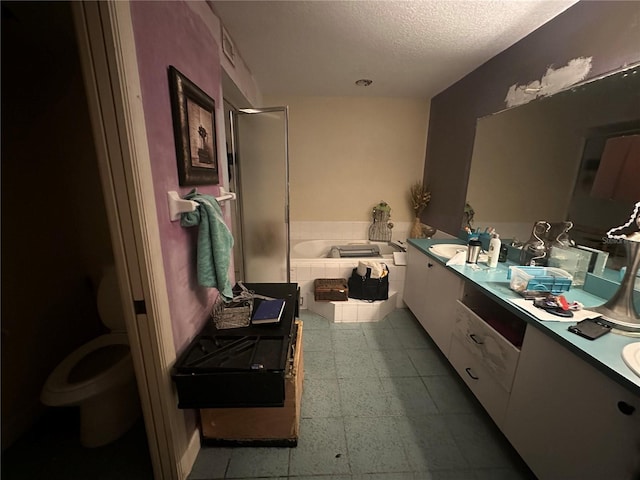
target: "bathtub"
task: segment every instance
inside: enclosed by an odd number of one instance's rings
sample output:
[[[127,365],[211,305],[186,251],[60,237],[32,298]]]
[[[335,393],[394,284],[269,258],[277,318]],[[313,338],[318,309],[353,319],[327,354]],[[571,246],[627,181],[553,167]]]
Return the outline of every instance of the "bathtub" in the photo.
[[[373,244],[377,245],[383,258],[387,261],[391,259],[394,251],[400,250],[386,242],[352,241],[346,240],[303,240],[301,241],[292,243],[291,252],[291,259],[325,259],[329,257],[331,247],[341,245],[352,245]],[[370,260],[380,257],[366,257]],[[344,260],[344,258],[335,260]]]
[[[404,308],[405,304],[402,299],[404,287],[404,280],[406,267],[394,264],[393,252],[399,249],[385,242],[373,242],[341,239],[343,240],[300,240],[292,242],[290,251],[291,267],[291,281],[299,284],[301,300],[301,308],[311,310],[335,321],[375,321],[379,319],[376,315],[383,316],[389,309]],[[394,291],[393,300],[383,307],[381,301],[357,306],[337,305],[329,316],[326,312],[330,309],[325,302],[314,302],[314,280],[320,278],[350,278],[353,269],[358,265],[359,261],[379,261],[385,263],[389,269],[390,298]],[[328,256],[332,246],[355,244],[372,244],[378,244],[382,257],[354,257],[332,258]],[[348,315],[356,316],[357,319],[349,318]],[[344,309],[344,314],[338,311]],[[369,312],[376,309],[380,311]]]

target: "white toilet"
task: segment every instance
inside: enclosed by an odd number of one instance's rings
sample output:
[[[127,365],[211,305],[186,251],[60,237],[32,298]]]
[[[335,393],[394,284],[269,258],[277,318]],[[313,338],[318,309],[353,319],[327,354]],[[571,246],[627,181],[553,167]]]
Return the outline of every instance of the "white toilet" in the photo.
[[[140,405],[132,362],[121,305],[117,279],[114,266],[106,269],[98,288],[97,299],[98,312],[103,323],[112,332],[89,341],[66,357],[48,377],[41,394],[41,402],[49,406],[79,406],[81,414],[81,444],[86,447],[98,447],[114,441],[131,428],[140,415]]]

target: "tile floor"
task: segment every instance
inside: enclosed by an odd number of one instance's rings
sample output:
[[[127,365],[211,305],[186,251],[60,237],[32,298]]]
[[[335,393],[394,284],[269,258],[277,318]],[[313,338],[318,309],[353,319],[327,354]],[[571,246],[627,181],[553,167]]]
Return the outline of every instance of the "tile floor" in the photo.
[[[333,323],[309,311],[301,311],[304,328],[305,375],[299,440],[296,448],[236,448],[202,447],[188,480],[240,479],[351,480],[526,480],[535,479],[409,311],[399,308],[381,321],[373,323]]]
[[[153,474],[144,425],[141,417],[133,428],[116,441],[106,446],[95,448],[85,448],[81,446],[79,438],[79,413],[77,408],[66,407],[48,409],[41,419],[21,438],[8,448],[2,452],[1,467],[1,480],[153,480]]]

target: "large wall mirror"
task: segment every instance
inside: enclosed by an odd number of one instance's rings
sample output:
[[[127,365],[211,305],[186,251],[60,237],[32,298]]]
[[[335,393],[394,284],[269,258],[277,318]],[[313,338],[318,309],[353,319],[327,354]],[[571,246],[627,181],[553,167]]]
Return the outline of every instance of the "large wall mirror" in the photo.
[[[573,240],[578,244],[610,252],[610,267],[615,268],[623,262],[624,248],[605,242],[606,230],[627,222],[635,201],[640,201],[640,66],[635,66],[546,97],[479,119],[477,125],[467,195],[467,200],[475,211],[474,227],[495,227],[502,238],[528,240],[534,221],[562,222],[568,219],[575,224],[570,233]]]

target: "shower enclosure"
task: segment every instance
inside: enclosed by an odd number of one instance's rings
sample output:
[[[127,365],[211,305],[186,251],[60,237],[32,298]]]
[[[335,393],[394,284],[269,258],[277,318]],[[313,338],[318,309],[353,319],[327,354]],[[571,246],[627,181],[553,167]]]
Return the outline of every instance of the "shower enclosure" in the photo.
[[[238,203],[235,208],[234,229],[236,263],[242,263],[236,274],[236,280],[254,283],[290,282],[289,182],[288,135],[288,106],[256,109],[230,109],[229,117],[230,127],[230,185],[238,195]]]

